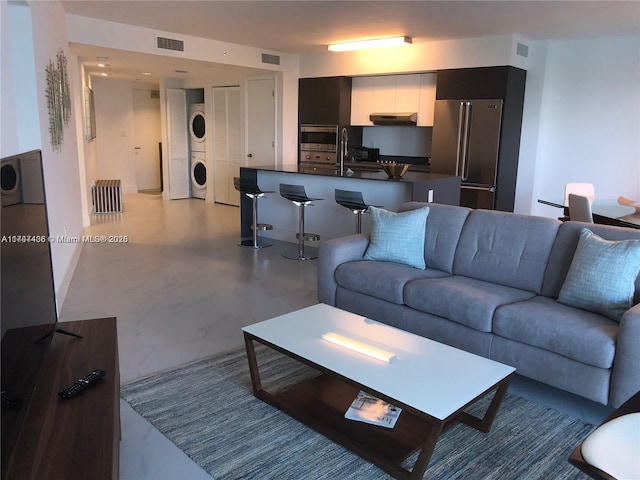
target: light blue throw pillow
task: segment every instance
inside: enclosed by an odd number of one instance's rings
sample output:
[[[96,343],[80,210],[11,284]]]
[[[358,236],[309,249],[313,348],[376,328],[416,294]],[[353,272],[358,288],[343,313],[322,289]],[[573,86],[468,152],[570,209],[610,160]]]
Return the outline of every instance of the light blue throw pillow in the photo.
[[[640,240],[609,241],[601,238],[586,228],[581,231],[580,238],[569,271],[559,294],[558,301],[567,305],[599,313],[618,322],[626,310],[633,306],[633,302],[635,287],[634,283],[640,271]]]
[[[373,227],[369,244],[364,256],[365,260],[376,260],[404,264],[421,269],[426,269],[424,254],[425,231],[429,207],[424,207],[414,210],[398,213],[391,212],[381,208],[369,207],[373,220]]]

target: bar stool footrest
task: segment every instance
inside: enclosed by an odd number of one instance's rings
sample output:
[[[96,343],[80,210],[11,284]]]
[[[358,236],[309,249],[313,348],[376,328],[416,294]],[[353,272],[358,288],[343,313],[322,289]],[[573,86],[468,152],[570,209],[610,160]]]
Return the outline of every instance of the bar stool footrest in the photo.
[[[260,223],[256,225],[256,230],[260,231],[271,230],[272,230],[273,226],[270,224],[264,224]]]
[[[303,241],[319,241],[320,239],[320,235],[318,234],[305,232],[304,234],[303,232]],[[300,232],[296,233],[296,239],[300,240]]]

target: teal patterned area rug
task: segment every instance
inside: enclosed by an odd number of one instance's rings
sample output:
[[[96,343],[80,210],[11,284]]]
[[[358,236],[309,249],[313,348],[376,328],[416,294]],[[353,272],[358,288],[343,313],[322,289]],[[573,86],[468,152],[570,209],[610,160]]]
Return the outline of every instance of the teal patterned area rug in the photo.
[[[238,349],[122,386],[121,395],[130,405],[215,479],[258,479],[262,480],[345,479],[373,480],[390,478],[385,472],[276,409],[253,397],[245,351]],[[512,394],[507,393],[490,432],[485,434],[464,425],[458,425],[445,432],[439,440],[425,475],[429,479],[463,480],[587,479],[566,460],[572,451],[595,427],[582,421]],[[263,384],[269,388],[281,386],[311,374],[310,369],[259,345],[257,349]]]

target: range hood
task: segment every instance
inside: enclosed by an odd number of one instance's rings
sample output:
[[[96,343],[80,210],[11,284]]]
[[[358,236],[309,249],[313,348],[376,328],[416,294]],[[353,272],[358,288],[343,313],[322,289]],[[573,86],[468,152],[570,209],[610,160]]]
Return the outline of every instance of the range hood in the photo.
[[[404,112],[402,113],[374,113],[370,114],[370,119],[374,125],[384,125],[391,126],[389,125],[397,126],[401,125],[410,126],[415,126],[417,123],[417,113],[408,113]]]

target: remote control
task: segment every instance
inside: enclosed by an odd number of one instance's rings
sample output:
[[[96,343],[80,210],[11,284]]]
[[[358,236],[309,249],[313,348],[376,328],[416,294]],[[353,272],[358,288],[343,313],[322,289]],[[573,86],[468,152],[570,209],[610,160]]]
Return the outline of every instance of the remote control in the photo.
[[[72,397],[76,395],[84,390],[88,387],[96,382],[104,376],[105,372],[101,370],[97,369],[87,375],[81,378],[65,389],[58,394],[60,398],[67,399]]]

